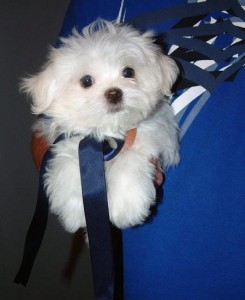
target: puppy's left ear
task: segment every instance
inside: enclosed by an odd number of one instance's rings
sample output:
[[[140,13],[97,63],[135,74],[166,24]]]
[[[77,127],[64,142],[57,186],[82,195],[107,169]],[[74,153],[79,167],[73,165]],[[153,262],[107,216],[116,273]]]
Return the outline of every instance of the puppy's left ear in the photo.
[[[168,56],[163,54],[166,50],[165,37],[162,35],[157,36],[151,31],[147,31],[142,35],[145,40],[145,44],[151,45],[149,49],[145,48],[144,50],[147,51],[149,50],[149,53],[146,52],[147,56],[155,68],[157,78],[160,82],[161,88],[162,93],[166,96],[172,96],[172,88],[178,77],[179,73],[179,69],[177,65],[173,59]]]
[[[176,81],[178,77],[179,73],[179,69],[175,61],[171,58],[161,53],[159,53],[158,61],[160,70],[160,77],[161,81],[162,89],[163,94],[167,96],[171,96],[172,94],[172,88]]]

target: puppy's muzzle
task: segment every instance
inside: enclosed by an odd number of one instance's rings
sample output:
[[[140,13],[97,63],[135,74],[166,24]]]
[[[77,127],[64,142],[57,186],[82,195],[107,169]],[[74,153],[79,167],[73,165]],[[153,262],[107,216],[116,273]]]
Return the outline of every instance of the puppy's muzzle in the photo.
[[[117,88],[110,88],[112,89],[108,89],[105,93],[105,97],[109,103],[114,104],[118,104],[122,101],[123,95],[123,93],[121,89]]]

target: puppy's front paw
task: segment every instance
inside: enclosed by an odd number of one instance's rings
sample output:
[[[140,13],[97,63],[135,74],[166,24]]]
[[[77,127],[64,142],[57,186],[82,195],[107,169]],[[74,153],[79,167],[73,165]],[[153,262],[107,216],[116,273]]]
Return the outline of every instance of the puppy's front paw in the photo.
[[[146,157],[134,154],[133,160],[130,154],[129,155],[113,165],[107,173],[108,187],[108,198],[110,217],[112,223],[119,228],[129,227],[142,224],[149,215],[151,206],[154,204],[156,194],[153,181],[154,167]]]

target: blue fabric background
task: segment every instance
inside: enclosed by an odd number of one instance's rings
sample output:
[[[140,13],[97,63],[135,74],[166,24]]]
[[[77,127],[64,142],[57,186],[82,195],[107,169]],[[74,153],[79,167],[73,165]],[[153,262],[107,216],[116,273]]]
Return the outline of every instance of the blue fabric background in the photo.
[[[191,126],[181,142],[181,163],[177,168],[169,171],[164,188],[164,199],[158,208],[158,213],[151,222],[142,226],[124,231],[124,268],[125,300],[139,299],[146,300],[179,300],[213,300],[240,300],[245,299],[245,230],[244,155],[245,151],[244,132],[244,110],[245,72],[242,68],[234,81],[224,83],[216,89]],[[116,19],[121,1],[72,0],[62,27],[61,35],[69,35],[73,26],[81,28],[98,17],[109,19]],[[131,1],[127,0],[124,5],[127,9],[126,19],[130,19],[135,16],[155,9],[173,6],[178,3],[186,3],[182,0],[148,1],[137,0]],[[164,26],[170,26],[168,22]]]

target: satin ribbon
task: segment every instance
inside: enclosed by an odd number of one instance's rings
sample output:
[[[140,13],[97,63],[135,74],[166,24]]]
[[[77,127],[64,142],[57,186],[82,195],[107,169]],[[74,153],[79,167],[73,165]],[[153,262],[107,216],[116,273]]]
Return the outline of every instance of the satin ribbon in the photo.
[[[50,149],[46,152],[44,156],[40,167],[39,184],[37,202],[33,218],[28,231],[26,237],[24,248],[24,252],[21,265],[19,270],[14,280],[15,283],[19,283],[25,286],[28,282],[33,265],[38,252],[42,242],[48,219],[48,215],[49,205],[48,199],[44,190],[44,179],[45,169],[48,162],[53,156],[52,151],[52,146]],[[64,135],[63,134],[58,137],[54,143],[55,144],[64,139]]]
[[[104,143],[96,141],[93,137],[87,137],[80,142],[79,147],[79,162],[82,185],[83,200],[90,248],[94,283],[94,300],[109,300],[113,299],[114,289],[114,266],[113,249],[111,232],[112,228],[109,219],[104,167],[104,160],[109,160],[115,157],[123,147],[124,142],[121,140],[115,140],[117,145],[116,149],[112,149],[108,146],[108,142]],[[41,165],[40,172],[39,187],[37,203],[34,215],[26,237],[23,259],[21,265],[14,282],[26,285],[30,276],[33,265],[41,244],[47,224],[49,203],[44,188],[44,184],[43,180],[47,163],[53,156],[51,147],[45,154]],[[62,133],[54,143],[57,143],[66,137]]]
[[[109,218],[107,198],[105,177],[103,156],[101,143],[92,138],[84,138],[79,145],[79,157],[81,157],[80,161],[80,170],[82,185],[82,190],[84,206],[90,250],[94,283],[94,299],[102,300],[113,299],[114,291],[114,268],[111,229]]]

